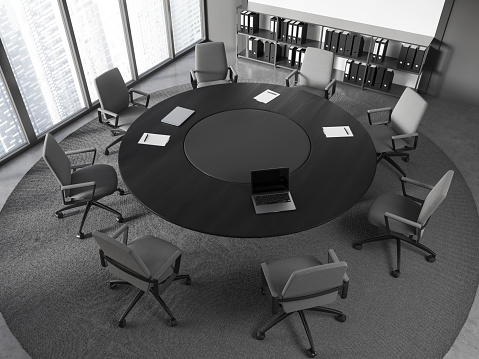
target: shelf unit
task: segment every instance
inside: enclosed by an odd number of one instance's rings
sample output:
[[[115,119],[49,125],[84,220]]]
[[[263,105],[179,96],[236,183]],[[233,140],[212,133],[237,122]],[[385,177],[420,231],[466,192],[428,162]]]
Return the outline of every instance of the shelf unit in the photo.
[[[349,23],[337,19],[325,18],[324,23],[319,22],[310,22],[308,18],[303,18],[301,12],[267,14],[252,8],[246,8],[239,6],[236,10],[236,47],[237,57],[268,64],[272,66],[290,69],[297,69],[298,65],[290,66],[283,50],[283,55],[270,61],[263,56],[253,58],[248,55],[248,45],[249,37],[264,42],[268,42],[281,47],[297,46],[302,48],[313,47],[324,49],[326,30],[335,30],[348,32],[352,35],[362,36],[364,40],[363,56],[356,57],[335,53],[334,69],[333,74],[335,79],[349,85],[358,87],[364,90],[375,91],[399,97],[407,86],[420,92],[420,81],[431,53],[430,39],[423,36],[404,36],[401,32],[380,28],[381,33],[374,33],[375,28],[364,25],[359,29],[355,28],[345,28]],[[366,81],[367,75],[359,82],[355,83],[344,81],[345,65],[349,59],[366,65],[368,70],[371,65],[391,69],[394,73],[393,82],[388,90],[380,89],[367,86]],[[294,44],[277,39],[277,32],[273,38],[270,31],[270,21],[271,17],[286,18],[307,23],[308,28],[305,42],[301,44]],[[397,64],[402,44],[415,46],[420,49],[425,51],[420,67],[417,71],[401,68]],[[250,11],[259,14],[259,29],[253,33],[246,33],[241,31],[241,15],[242,11]],[[389,42],[384,60],[380,62],[372,62],[372,55],[376,38],[386,38]],[[391,37],[386,37],[385,33]]]

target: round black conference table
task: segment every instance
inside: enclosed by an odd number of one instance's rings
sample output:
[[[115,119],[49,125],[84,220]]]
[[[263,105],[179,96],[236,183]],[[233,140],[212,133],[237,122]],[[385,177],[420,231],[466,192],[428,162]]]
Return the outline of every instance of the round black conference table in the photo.
[[[213,86],[187,91],[171,97],[152,107],[134,122],[122,140],[118,157],[120,173],[130,192],[151,211],[168,221],[189,229],[209,234],[231,237],[268,237],[295,233],[315,227],[334,219],[352,207],[369,188],[376,172],[376,156],[373,142],[364,127],[349,113],[333,103],[310,93],[277,85],[240,83]],[[251,197],[250,171],[277,167],[290,167],[290,191],[297,210],[256,215]],[[178,128],[160,121],[178,106],[194,110],[194,114]],[[169,142],[163,147],[138,144],[144,132],[170,135]],[[348,125],[354,137],[325,138],[323,127]],[[267,90],[271,90],[281,95],[265,104],[253,98]]]

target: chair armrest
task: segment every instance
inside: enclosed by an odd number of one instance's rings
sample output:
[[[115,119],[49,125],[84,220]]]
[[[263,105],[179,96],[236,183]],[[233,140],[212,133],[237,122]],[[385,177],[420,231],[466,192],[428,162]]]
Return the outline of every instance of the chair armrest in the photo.
[[[336,89],[336,79],[332,79],[330,83],[325,87],[325,97],[328,101],[335,93]],[[331,95],[330,92],[330,88],[331,90]]]
[[[118,127],[119,114],[118,116],[118,114],[111,111],[105,110],[107,109],[98,108],[98,118],[100,123],[104,123],[102,120],[102,114],[110,116],[115,118],[115,123],[114,128]]]
[[[412,147],[408,146],[401,149],[403,151],[416,149],[418,140],[418,133],[413,133],[409,134],[406,134],[391,136],[392,142],[392,147],[395,152],[396,150],[395,141],[399,139],[414,138],[414,142]]]
[[[69,197],[65,195],[68,190],[86,187],[93,187],[92,194],[90,200],[93,200],[96,186],[96,183],[93,181],[89,181],[91,182],[86,182],[82,183],[67,185],[62,185],[61,188],[63,199],[64,204],[66,204]]]
[[[391,120],[392,107],[386,107],[384,108],[372,109],[367,111],[368,120],[370,124],[371,125],[388,124]],[[387,112],[385,111],[389,112],[387,121],[377,121],[373,123],[371,118],[371,114],[382,112]]]
[[[424,203],[424,200],[418,198],[410,195],[406,193],[406,188],[405,184],[407,183],[430,190],[431,190],[435,187],[406,177],[401,177],[401,183],[402,191],[404,196],[410,198],[415,201],[419,203]]]
[[[297,78],[299,73],[299,70],[296,69],[293,71],[285,78],[287,88],[288,87],[293,87],[295,86],[297,82]],[[290,86],[290,80],[293,76],[295,77],[293,86]]]
[[[128,232],[129,226],[125,224],[118,229],[118,230],[113,233],[112,238],[116,238],[115,239],[122,234],[123,234],[122,239],[123,244],[127,245],[128,237]]]
[[[75,170],[79,168],[87,167],[88,166],[93,165],[96,157],[96,148],[92,147],[93,148],[74,150],[70,151],[66,151],[65,154],[68,155],[66,156],[79,154],[93,152],[93,157],[91,163],[87,163],[78,165],[74,165],[70,167],[74,170]]]
[[[423,226],[416,222],[407,219],[385,211],[384,215],[386,227],[388,233],[392,233],[391,232],[389,224],[389,219],[398,221],[416,228],[418,229],[422,229],[424,227]]]
[[[139,90],[134,89],[130,89],[129,92],[130,98],[130,102],[135,105],[146,107],[148,107],[149,102],[150,98],[150,94],[147,93]],[[136,93],[141,95],[146,96],[146,103],[144,104],[134,101],[133,97],[133,93]]]
[[[269,270],[266,264],[267,263],[261,263],[261,265],[263,276],[268,286],[272,301],[272,314],[277,314],[279,308],[278,293],[276,292],[274,287],[271,281],[271,277],[269,273]]]
[[[345,273],[343,277],[343,287],[339,292],[340,297],[344,300],[347,296],[348,289],[349,285],[349,278],[347,274]],[[340,262],[334,250],[329,248],[328,253],[328,263],[335,263]]]
[[[197,87],[197,80],[195,72],[195,70],[190,70],[190,81],[193,88],[194,89],[198,88]]]
[[[238,77],[238,75],[234,68],[232,66],[228,66],[228,70],[230,81],[233,83],[237,83]]]
[[[151,273],[152,278],[158,279],[167,269],[169,267],[179,258],[182,254],[181,250],[178,249],[178,250],[174,252],[172,256],[161,266],[159,270],[154,273]]]

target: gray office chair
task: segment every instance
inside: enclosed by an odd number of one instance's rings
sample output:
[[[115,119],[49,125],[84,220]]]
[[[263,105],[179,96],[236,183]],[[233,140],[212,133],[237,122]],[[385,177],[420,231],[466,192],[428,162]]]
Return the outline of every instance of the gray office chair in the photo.
[[[149,103],[150,95],[144,92],[127,88],[120,72],[117,68],[112,68],[95,79],[95,84],[101,106],[98,110],[98,118],[99,122],[107,126],[110,130],[113,136],[119,136],[105,148],[104,152],[105,156],[109,154],[109,148],[121,141],[125,133],[133,122],[142,114],[146,111]],[[133,95],[135,93],[146,96],[146,103],[142,104],[134,100]]]
[[[298,312],[309,340],[311,347],[306,352],[309,357],[316,357],[316,351],[310,330],[303,311],[309,310],[335,314],[335,319],[343,323],[347,317],[340,311],[322,306],[335,302],[338,293],[342,299],[347,298],[349,279],[346,273],[347,263],[338,260],[334,250],[330,249],[328,253],[328,263],[324,264],[318,259],[311,255],[306,255],[280,260],[270,263],[262,263],[262,293],[267,286],[272,303],[272,314],[276,314],[281,306],[283,313],[256,333],[256,339],[263,340],[267,331],[293,313]]]
[[[182,253],[180,249],[174,245],[159,238],[149,235],[143,235],[128,243],[128,226],[124,225],[120,228],[110,237],[98,231],[93,231],[93,236],[99,247],[101,265],[108,268],[110,272],[122,280],[110,280],[109,285],[111,289],[118,285],[131,285],[139,289],[139,291],[119,320],[119,327],[123,328],[126,324],[126,317],[138,301],[146,292],[151,292],[170,317],[169,326],[177,326],[177,321],[166,304],[160,296],[173,280],[185,279],[185,284],[191,284],[191,279],[189,275],[178,275],[179,271]],[[116,240],[122,234],[122,242]]]
[[[193,88],[199,88],[213,85],[233,83],[237,83],[238,75],[232,66],[228,66],[227,61],[225,47],[223,42],[208,42],[206,43],[197,44],[195,48],[195,70],[190,70],[190,80]]]
[[[93,148],[64,152],[53,136],[48,132],[45,137],[43,152],[43,158],[60,184],[64,207],[55,212],[57,218],[63,218],[63,211],[85,205],[86,207],[83,214],[77,238],[84,239],[83,227],[87,216],[92,205],[99,207],[116,215],[116,219],[119,223],[123,222],[123,217],[119,212],[99,202],[100,199],[117,191],[122,195],[125,193],[117,187],[118,183],[116,171],[113,167],[105,164],[94,164],[97,149]],[[76,165],[72,166],[69,155],[75,155],[92,152],[92,159],[90,163]]]
[[[406,176],[404,170],[390,157],[401,157],[405,162],[409,161],[409,154],[404,152],[416,149],[418,140],[418,133],[416,132],[423,117],[428,105],[426,101],[411,88],[406,88],[400,98],[393,111],[391,107],[368,110],[368,117],[370,125],[366,127],[374,143],[377,155],[377,163],[384,159],[392,165],[404,176]],[[382,121],[372,121],[372,115],[384,116],[387,112],[387,119]]]
[[[336,88],[336,80],[332,78],[334,58],[334,54],[331,52],[317,48],[309,47],[306,49],[300,70],[297,69],[290,73],[286,78],[286,87],[294,87],[320,96],[329,99],[334,95]],[[290,80],[294,75],[294,82],[290,84]]]
[[[363,240],[353,244],[353,248],[361,250],[363,244],[373,242],[391,239],[396,239],[397,257],[397,269],[392,271],[391,275],[396,278],[400,276],[401,246],[401,241],[406,242],[429,253],[425,258],[430,263],[434,262],[436,258],[436,254],[432,250],[420,243],[426,226],[435,211],[445,198],[448,192],[454,172],[450,169],[438,182],[434,187],[405,177],[401,177],[402,195],[390,193],[383,194],[374,201],[368,212],[368,221],[373,225],[387,231],[387,234]],[[406,183],[428,189],[430,191],[424,200],[411,196],[406,193]]]

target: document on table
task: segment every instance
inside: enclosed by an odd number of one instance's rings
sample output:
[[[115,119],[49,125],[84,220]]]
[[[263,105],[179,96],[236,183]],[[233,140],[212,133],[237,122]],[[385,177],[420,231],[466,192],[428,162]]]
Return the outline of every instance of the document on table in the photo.
[[[164,146],[168,143],[170,136],[168,135],[149,133],[144,133],[138,143],[140,144],[158,146]]]
[[[169,114],[162,119],[161,122],[176,126],[179,126],[191,116],[191,115],[196,111],[178,106],[176,108],[172,110]]]
[[[340,137],[350,137],[354,136],[349,126],[332,126],[330,127],[323,127],[323,132],[327,138]]]
[[[265,104],[269,102],[281,94],[275,92],[271,90],[265,90],[265,91],[253,98],[256,100]]]

